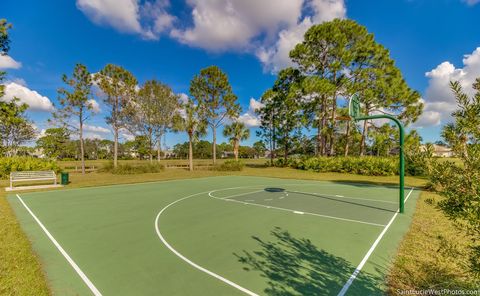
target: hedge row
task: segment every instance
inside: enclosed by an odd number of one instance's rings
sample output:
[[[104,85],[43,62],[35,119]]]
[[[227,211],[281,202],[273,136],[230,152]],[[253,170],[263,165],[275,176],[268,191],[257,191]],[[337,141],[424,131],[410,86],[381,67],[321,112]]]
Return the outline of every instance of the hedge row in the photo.
[[[53,170],[58,173],[61,170],[55,161],[43,159],[28,157],[0,157],[0,179],[8,179],[11,171],[30,171],[49,170]]]
[[[226,161],[220,165],[216,166],[216,168],[215,169],[219,171],[242,171],[244,167],[244,163],[242,161],[238,160],[228,160]]]
[[[284,159],[276,159],[273,166],[284,167],[290,167],[303,170],[308,170],[318,172],[334,172],[378,176],[383,176],[398,175],[398,169],[399,163],[398,156],[394,157],[380,157],[367,156],[363,157],[321,157],[299,158],[290,158],[286,164]],[[428,156],[423,153],[416,154],[407,154],[405,157],[405,174],[412,176],[428,176],[430,160]]]
[[[376,157],[311,157],[313,158],[295,159],[290,159],[286,165],[283,159],[277,159],[274,166],[287,166],[298,169],[319,172],[332,172],[379,176],[389,176],[398,174],[398,158]]]
[[[139,164],[119,164],[115,169],[113,162],[109,162],[100,169],[101,172],[108,172],[113,174],[124,175],[134,174],[149,173],[157,173],[163,171],[165,167],[164,165],[156,162],[151,163]]]

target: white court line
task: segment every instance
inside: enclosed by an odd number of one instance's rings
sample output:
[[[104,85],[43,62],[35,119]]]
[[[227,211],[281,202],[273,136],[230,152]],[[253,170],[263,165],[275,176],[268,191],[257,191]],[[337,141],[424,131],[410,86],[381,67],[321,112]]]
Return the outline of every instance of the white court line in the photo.
[[[216,199],[228,202],[233,202],[242,204],[255,206],[262,207],[270,209],[274,209],[278,210],[292,212],[294,214],[295,210],[284,208],[272,206],[270,206],[254,203],[247,202],[234,200],[235,199],[221,198],[217,197],[210,194],[216,191],[212,191],[208,193],[209,196]],[[383,227],[386,225],[357,220],[344,218],[333,216],[318,214],[317,213],[303,212],[306,215],[310,215],[325,218],[339,220],[348,222],[352,222],[370,225]]]
[[[220,198],[221,199],[228,199],[230,198],[242,196],[255,193],[261,192],[265,191],[263,189],[262,190],[258,190],[256,191],[243,193],[229,196]]]
[[[159,225],[159,219],[163,212],[171,206],[179,202],[192,197],[208,193],[209,191],[198,193],[184,197],[173,202],[164,207],[157,215],[155,221],[155,227],[157,235],[165,246],[178,257],[190,265],[199,270],[237,289],[251,296],[259,296],[259,295],[231,281],[203,267],[195,263],[187,258],[171,246],[166,240],[161,233]],[[243,188],[241,187],[234,188],[226,188],[231,189]]]
[[[251,291],[199,265],[190,260],[183,255],[172,247],[166,240],[161,233],[160,229],[159,220],[160,216],[170,207],[179,202],[192,197],[207,193],[210,197],[228,202],[237,202],[245,204],[251,204],[234,200],[224,199],[212,196],[211,194],[214,192],[235,189],[249,188],[253,187],[262,186],[269,186],[270,184],[266,185],[260,185],[248,186],[225,188],[193,194],[179,199],[169,204],[160,210],[155,219],[155,228],[157,235],[161,241],[169,250],[186,263],[203,272],[251,296],[259,296]],[[336,217],[332,217],[315,214],[312,215],[335,219],[368,224],[371,224],[371,223],[340,218]],[[292,186],[300,185],[319,185],[316,184],[292,183],[290,184],[284,184]],[[274,207],[255,204],[250,205],[259,206],[267,208],[274,208]],[[276,208],[274,209],[284,210],[292,212],[291,210],[287,209]],[[382,225],[372,224],[377,226],[386,226]],[[309,214],[308,212],[303,214]],[[285,194],[288,196],[288,193]]]
[[[295,191],[289,190],[289,192],[296,193],[305,194],[316,195],[320,197],[324,196],[331,197],[341,198],[345,199],[360,200],[370,201],[384,203],[398,204],[398,201],[394,202],[395,201],[388,201],[372,199],[355,197],[351,197],[339,195],[335,195],[319,193],[309,192]]]
[[[56,240],[37,217],[30,209],[25,203],[19,195],[20,194],[15,194],[19,200],[34,219],[52,242],[55,246],[65,258],[81,278],[95,296],[99,296],[103,295],[100,292],[88,278],[84,273],[67,253]]]
[[[384,228],[383,230],[372,245],[360,263],[350,277],[341,290],[337,295],[338,296],[344,296],[353,282],[356,278],[371,255],[385,234],[399,213],[398,209],[389,222]],[[414,187],[413,186],[405,199],[405,203],[407,201],[414,189]]]

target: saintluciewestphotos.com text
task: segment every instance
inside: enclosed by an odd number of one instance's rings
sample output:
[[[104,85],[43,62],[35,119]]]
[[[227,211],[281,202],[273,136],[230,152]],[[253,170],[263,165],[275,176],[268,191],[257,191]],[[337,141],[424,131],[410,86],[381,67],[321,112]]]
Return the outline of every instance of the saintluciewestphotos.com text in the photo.
[[[458,289],[427,289],[421,290],[409,289],[405,290],[397,289],[396,291],[397,295],[480,295],[480,289],[476,290]]]

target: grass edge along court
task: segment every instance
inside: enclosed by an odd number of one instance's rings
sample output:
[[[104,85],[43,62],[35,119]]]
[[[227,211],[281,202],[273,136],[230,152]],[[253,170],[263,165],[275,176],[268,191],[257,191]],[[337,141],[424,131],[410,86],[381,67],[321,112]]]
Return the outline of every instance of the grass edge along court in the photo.
[[[318,185],[322,190],[328,187],[332,194],[339,188],[349,188],[358,194],[364,191],[361,186],[369,186],[366,190],[381,198],[387,191],[395,201],[395,188],[384,188],[378,186],[317,181],[306,181],[251,177],[214,177],[208,178],[125,185],[121,185],[20,194],[25,203],[45,226],[58,243],[91,281],[104,294],[128,294],[129,288],[135,288],[138,294],[149,294],[153,293],[183,295],[192,294],[202,295],[201,291],[218,291],[217,295],[230,295],[239,292],[207,274],[202,274],[166,248],[158,239],[158,220],[165,225],[166,237],[178,251],[197,265],[213,272],[220,270],[217,274],[256,294],[268,294],[277,289],[284,289],[293,296],[308,291],[323,295],[334,295],[365,290],[364,283],[360,270],[377,276],[377,280],[369,284],[370,292],[383,293],[383,279],[400,240],[408,228],[418,195],[416,191],[411,195],[404,216],[392,212],[388,224],[363,237],[362,232],[372,225],[351,226],[347,221],[340,222],[348,226],[339,226],[339,220],[291,214],[260,207],[251,207],[237,203],[220,201],[200,195],[217,189],[246,186],[285,186],[289,183]],[[278,238],[287,238],[292,242],[302,242],[304,246],[314,250],[310,259],[301,259],[298,266],[290,266],[284,261],[284,269],[307,272],[312,269],[318,269],[297,277],[297,282],[289,283],[287,278],[270,286],[264,276],[280,276],[271,274],[260,265],[245,272],[245,256],[237,255],[246,250],[237,249],[226,240],[218,239],[211,245],[203,245],[215,236],[236,235],[231,231],[237,231],[239,238],[235,241],[247,249],[249,253],[270,238],[272,233]],[[39,254],[54,294],[91,294],[88,288],[46,236],[16,196],[10,195],[9,199],[24,229],[33,243],[34,250]],[[329,278],[328,270],[322,264],[304,267],[315,260],[315,255],[326,255],[347,266],[337,278]],[[174,208],[160,219],[158,214],[161,209],[193,194],[200,197],[191,199],[192,204]],[[225,221],[215,220],[217,213],[223,219],[244,218],[234,227]],[[338,201],[324,200],[318,209],[334,205],[338,206]],[[212,218],[192,221],[196,214]],[[155,260],[143,255],[160,253]],[[102,220],[98,217],[117,217],[118,220]],[[313,284],[304,282],[312,277],[318,280]],[[214,211],[209,211],[210,205],[219,205]],[[275,233],[277,225],[286,231]],[[248,221],[248,217],[257,217],[259,221]],[[187,233],[193,228],[199,230],[195,234]],[[333,229],[337,232],[342,239],[336,239]],[[139,236],[130,240],[128,233]],[[158,259],[158,266],[148,265]],[[211,264],[207,258],[214,258]],[[375,193],[377,187],[383,189]],[[230,277],[224,273],[235,275]],[[257,240],[249,239],[256,236]]]

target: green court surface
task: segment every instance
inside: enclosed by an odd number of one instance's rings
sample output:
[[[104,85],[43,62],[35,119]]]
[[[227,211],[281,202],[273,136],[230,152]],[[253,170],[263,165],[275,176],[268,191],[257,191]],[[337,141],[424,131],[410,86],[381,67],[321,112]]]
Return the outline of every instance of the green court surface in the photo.
[[[407,187],[405,193],[408,197],[405,214],[398,214],[398,188],[354,183],[292,180],[254,177],[226,176],[208,178],[86,188],[10,195],[8,198],[41,261],[54,295],[384,295],[385,285],[384,278],[397,247],[410,222],[419,191]]]

